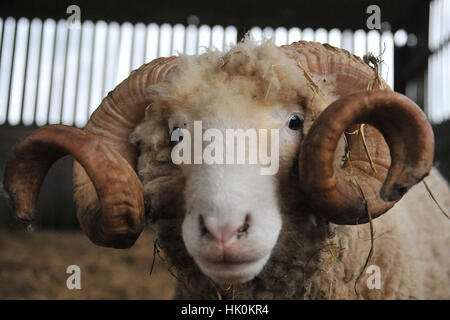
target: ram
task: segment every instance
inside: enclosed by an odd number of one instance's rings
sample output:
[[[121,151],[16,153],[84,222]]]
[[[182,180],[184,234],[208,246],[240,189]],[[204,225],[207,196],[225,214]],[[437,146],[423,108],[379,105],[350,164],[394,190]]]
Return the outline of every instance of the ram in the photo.
[[[414,186],[428,175],[427,182],[446,210],[450,207],[450,188],[437,169],[432,169],[434,142],[432,129],[420,108],[404,96],[391,90],[378,75],[376,60],[368,58],[364,61],[344,50],[317,43],[302,41],[278,48],[269,41],[258,44],[247,38],[225,53],[210,51],[202,55],[159,58],[133,72],[104,99],[84,129],[55,125],[39,129],[23,139],[14,149],[8,160],[4,181],[17,217],[32,222],[40,186],[50,165],[62,156],[71,155],[76,159],[73,172],[74,194],[80,227],[95,244],[119,248],[132,247],[147,222],[155,229],[158,242],[171,264],[171,270],[178,280],[176,298],[299,299],[399,299],[450,298],[449,222],[439,212],[422,184]],[[173,158],[184,145],[183,155],[200,147],[205,157],[207,141],[189,144],[200,120],[203,132],[212,129],[218,135],[209,141],[216,146],[227,143],[216,137],[230,129],[264,130],[272,137],[277,133],[278,139],[270,140],[269,147],[274,152],[278,151],[276,174],[262,174],[263,163],[227,164],[198,162],[174,164]],[[368,285],[364,266],[370,263],[377,274],[379,285]],[[245,154],[253,151],[245,144]]]

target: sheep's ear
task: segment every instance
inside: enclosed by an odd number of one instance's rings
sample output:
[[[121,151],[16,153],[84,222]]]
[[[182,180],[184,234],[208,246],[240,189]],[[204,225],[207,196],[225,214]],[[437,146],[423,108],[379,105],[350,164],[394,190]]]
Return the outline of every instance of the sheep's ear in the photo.
[[[325,109],[314,123],[304,140],[299,161],[299,172],[302,180],[300,184],[301,189],[307,196],[313,208],[333,222],[339,224],[355,224],[364,223],[385,213],[414,185],[428,175],[432,167],[434,151],[434,138],[431,126],[420,108],[407,97],[389,90],[378,90],[364,91],[352,94],[338,100]],[[348,135],[348,157],[343,167],[336,167],[335,162],[335,151],[341,136],[356,124],[357,134]],[[368,124],[372,126],[364,126],[360,124]]]
[[[142,123],[137,127],[132,136],[132,141],[139,145],[140,154],[137,167],[139,175],[143,183],[144,189],[145,210],[147,218],[150,222],[155,222],[161,219],[171,219],[176,218],[179,209],[183,207],[182,198],[185,180],[180,168],[172,162],[171,157],[172,146],[170,140],[169,127],[167,121],[158,117],[150,117],[150,119]]]

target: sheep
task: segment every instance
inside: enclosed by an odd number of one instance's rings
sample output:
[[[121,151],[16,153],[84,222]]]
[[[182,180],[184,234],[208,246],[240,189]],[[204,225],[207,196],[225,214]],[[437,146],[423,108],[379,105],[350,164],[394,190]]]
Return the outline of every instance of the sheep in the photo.
[[[94,244],[119,248],[131,247],[147,222],[156,234],[156,243],[169,260],[171,273],[178,279],[175,299],[450,299],[448,246],[450,226],[439,213],[420,182],[428,175],[427,182],[446,209],[450,208],[450,187],[437,170],[432,167],[434,142],[431,127],[420,109],[406,97],[392,91],[378,74],[374,60],[364,61],[342,49],[323,44],[301,41],[279,48],[269,41],[258,44],[247,38],[224,53],[212,50],[202,55],[159,58],[135,71],[103,100],[84,130],[58,125],[41,128],[22,140],[9,156],[4,179],[5,189],[10,195],[16,216],[25,221],[32,221],[39,188],[47,170],[56,159],[68,154],[74,156],[74,195],[80,227]],[[279,168],[275,175],[264,175],[260,173],[261,164],[174,164],[173,154],[194,132],[198,119],[204,128],[223,132],[231,128],[279,129]],[[380,274],[380,286],[372,288],[364,267],[370,263]]]

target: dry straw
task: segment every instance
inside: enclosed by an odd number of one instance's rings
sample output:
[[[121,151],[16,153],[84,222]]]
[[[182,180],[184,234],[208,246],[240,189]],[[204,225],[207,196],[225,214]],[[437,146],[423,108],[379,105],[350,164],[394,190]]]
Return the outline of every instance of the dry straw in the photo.
[[[357,289],[357,285],[367,266],[373,254],[374,248],[374,228],[371,214],[363,191],[356,178],[352,173],[351,158],[347,139],[344,133],[344,139],[346,147],[346,151],[345,158],[349,164],[353,182],[357,186],[360,191],[362,199],[364,202],[369,221],[371,238],[371,247],[362,269],[355,281],[354,287],[355,293],[358,299],[359,295]],[[381,60],[375,57],[371,54],[364,56],[364,61],[374,70],[375,78],[370,80],[367,86],[367,90],[372,90],[375,85],[383,90],[384,86],[378,71],[379,69],[378,65]],[[321,100],[326,107],[328,104],[323,93],[318,85],[313,80],[305,68],[298,62],[298,67],[302,70],[312,90]],[[376,173],[377,171],[369,151],[365,137],[364,130],[364,124],[360,124],[359,129],[349,134],[361,134],[361,138],[372,169]],[[304,277],[306,275],[306,268],[309,263],[314,257],[314,254],[308,261],[305,267]],[[329,294],[331,295],[331,289],[332,283],[330,283],[330,290]],[[305,287],[306,289],[306,283],[304,283]]]
[[[450,219],[448,215],[440,205],[437,200],[434,196],[428,185],[425,180],[424,178],[422,181],[424,185],[430,196],[435,203],[438,207],[443,215],[448,219]]]
[[[266,92],[264,99],[265,103],[266,102],[270,92],[271,88],[272,87],[275,76],[276,76],[274,68],[275,67],[272,63],[271,68],[271,78],[267,89]]]

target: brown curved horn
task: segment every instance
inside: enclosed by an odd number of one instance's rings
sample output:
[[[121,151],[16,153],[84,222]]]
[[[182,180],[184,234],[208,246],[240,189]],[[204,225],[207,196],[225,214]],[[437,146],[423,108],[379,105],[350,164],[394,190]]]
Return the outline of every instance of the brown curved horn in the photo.
[[[121,83],[105,97],[100,105],[92,115],[84,130],[100,138],[105,145],[119,153],[123,158],[127,160],[130,166],[135,170],[137,159],[137,151],[135,146],[130,143],[130,135],[138,124],[143,120],[146,108],[150,105],[149,90],[150,86],[165,79],[166,75],[173,69],[177,61],[177,57],[159,58],[147,64],[132,72],[128,78]],[[73,172],[74,198],[77,209],[77,216],[81,228],[94,243],[105,246],[117,247],[117,245],[109,242],[105,237],[100,241],[92,237],[99,227],[98,223],[102,220],[107,221],[108,217],[100,218],[100,215],[114,216],[113,212],[106,212],[93,209],[99,206],[93,182],[86,173],[82,166],[75,162]],[[122,229],[124,239],[128,237],[126,229]]]
[[[30,221],[34,220],[36,204],[40,188],[48,170],[55,161],[64,156],[70,154],[81,164],[94,183],[99,205],[92,208],[93,211],[102,211],[90,213],[98,217],[97,227],[89,237],[96,243],[108,243],[112,246],[122,248],[132,246],[141,232],[145,222],[145,215],[143,203],[143,188],[135,172],[123,157],[109,148],[96,137],[79,129],[60,125],[52,125],[35,131],[23,139],[14,149],[7,162],[4,183],[6,191],[10,194],[16,216],[21,220]]]
[[[74,199],[77,209],[77,215],[81,228],[92,241],[99,245],[123,248],[131,246],[140,234],[144,225],[143,200],[143,192],[142,187],[135,173],[137,150],[129,141],[131,133],[144,117],[145,109],[151,104],[148,87],[163,80],[176,64],[177,57],[156,59],[134,71],[105,98],[91,117],[84,131],[78,129],[61,126],[52,126],[38,130],[23,140],[15,149],[9,160],[5,173],[5,188],[10,195],[18,216],[25,220],[32,219],[40,186],[48,169],[54,161],[66,154],[72,154],[75,158],[73,175],[74,185]]]
[[[414,185],[428,175],[432,166],[434,150],[434,139],[432,129],[425,116],[418,106],[406,97],[390,90],[374,90],[361,92],[349,95],[334,102],[322,112],[311,128],[304,140],[299,161],[299,170],[302,180],[300,184],[313,208],[336,224],[355,224],[368,222],[369,218],[366,211],[364,197],[367,202],[372,218],[378,217],[390,208]],[[339,140],[346,129],[358,123],[367,123],[378,129],[388,144],[392,161],[386,176],[386,170],[373,171],[366,159],[352,159],[352,148],[349,144],[350,160],[342,168],[335,166],[335,153]],[[377,163],[379,168],[386,167],[386,163]],[[375,159],[381,158],[374,153]]]

